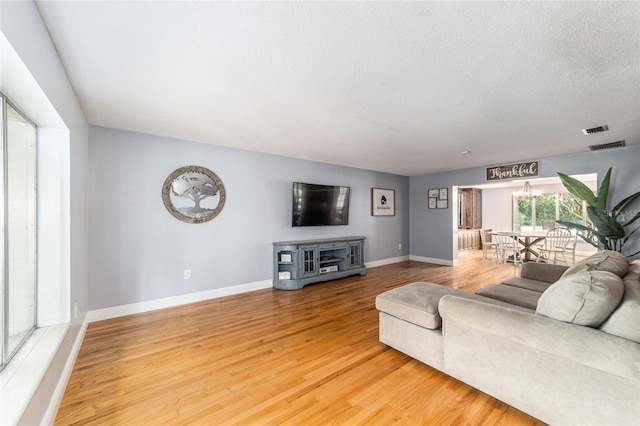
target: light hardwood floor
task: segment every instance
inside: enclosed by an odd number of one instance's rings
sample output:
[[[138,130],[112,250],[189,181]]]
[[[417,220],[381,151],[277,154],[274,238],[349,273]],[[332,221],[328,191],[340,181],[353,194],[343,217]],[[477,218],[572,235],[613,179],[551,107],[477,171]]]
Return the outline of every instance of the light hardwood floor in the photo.
[[[497,282],[514,274],[513,265],[499,265],[476,251],[460,255],[458,267],[448,267],[410,261],[369,269],[366,277],[357,276],[308,286],[298,291],[263,290],[94,323],[90,324],[56,419],[56,425],[155,425],[159,424],[242,425],[527,425],[542,424],[523,413],[389,347],[378,342],[378,313],[374,305],[375,296],[383,291],[415,281],[430,281],[472,292],[490,283]]]

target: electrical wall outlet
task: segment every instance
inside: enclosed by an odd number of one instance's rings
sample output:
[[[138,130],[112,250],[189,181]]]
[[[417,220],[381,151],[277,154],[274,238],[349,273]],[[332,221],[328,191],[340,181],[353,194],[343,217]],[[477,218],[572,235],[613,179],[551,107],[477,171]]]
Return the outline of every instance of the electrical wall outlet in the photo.
[[[76,319],[78,314],[78,305],[76,301],[74,304],[74,319]]]
[[[189,269],[185,269],[183,275],[183,279],[187,280],[190,279],[191,279],[191,270]]]
[[[402,245],[400,242],[398,245],[398,250],[402,250]]]

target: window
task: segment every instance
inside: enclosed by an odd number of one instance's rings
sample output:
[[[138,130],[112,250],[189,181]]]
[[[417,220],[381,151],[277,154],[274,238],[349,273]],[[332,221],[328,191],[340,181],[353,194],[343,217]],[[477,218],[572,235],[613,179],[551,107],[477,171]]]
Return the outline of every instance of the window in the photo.
[[[558,194],[559,198],[558,208],[559,210],[559,220],[569,221],[576,223],[584,224],[589,227],[593,228],[594,227],[587,214],[586,202],[578,200],[568,194]]]
[[[553,193],[555,194],[543,194],[537,198],[514,198],[514,202],[513,227],[514,231],[526,231],[547,230],[556,226],[555,221],[560,220],[568,221],[576,223],[584,223],[589,224],[586,212],[586,203],[576,199],[572,196],[568,194]]]
[[[4,160],[0,165],[1,194],[0,199],[2,206],[0,212],[3,222],[3,244],[0,248],[0,261],[2,273],[2,303],[0,303],[1,339],[1,368],[6,365],[35,327],[36,319],[36,126],[19,112],[5,97],[0,95],[1,108],[2,148],[1,153]]]

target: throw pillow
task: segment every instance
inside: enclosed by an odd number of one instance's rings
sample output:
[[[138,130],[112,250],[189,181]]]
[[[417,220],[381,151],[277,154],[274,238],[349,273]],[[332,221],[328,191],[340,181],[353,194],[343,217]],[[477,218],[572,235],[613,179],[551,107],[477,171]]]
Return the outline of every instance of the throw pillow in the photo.
[[[629,266],[628,259],[622,254],[616,251],[606,250],[592,255],[570,267],[567,271],[565,271],[561,278],[565,277],[572,274],[583,271],[608,271],[614,273],[620,277],[624,277],[628,270]]]
[[[621,301],[624,291],[624,286],[620,277],[608,271],[581,271],[562,278],[552,285],[543,293],[538,301],[536,313],[548,317],[573,324],[594,327],[599,327],[609,316]]]
[[[630,265],[629,271],[623,279],[625,289],[622,301],[618,307],[600,327],[602,331],[640,343],[640,261],[637,261]]]

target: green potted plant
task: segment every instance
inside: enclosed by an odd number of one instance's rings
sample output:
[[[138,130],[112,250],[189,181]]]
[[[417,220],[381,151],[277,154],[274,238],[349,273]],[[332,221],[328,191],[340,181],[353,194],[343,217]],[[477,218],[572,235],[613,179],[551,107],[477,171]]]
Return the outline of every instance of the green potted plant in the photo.
[[[612,168],[609,169],[602,182],[597,195],[583,183],[578,180],[560,172],[557,173],[568,192],[574,197],[587,203],[587,214],[594,228],[578,223],[574,223],[566,221],[556,221],[560,225],[576,229],[583,240],[601,250],[611,250],[622,252],[625,244],[629,239],[640,227],[639,225],[633,229],[627,228],[640,218],[640,211],[624,224],[624,218],[623,214],[626,210],[640,195],[640,191],[625,198],[616,205],[611,210],[607,210],[607,202]],[[640,250],[634,253],[627,256],[632,257],[640,253]]]

